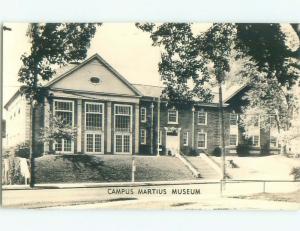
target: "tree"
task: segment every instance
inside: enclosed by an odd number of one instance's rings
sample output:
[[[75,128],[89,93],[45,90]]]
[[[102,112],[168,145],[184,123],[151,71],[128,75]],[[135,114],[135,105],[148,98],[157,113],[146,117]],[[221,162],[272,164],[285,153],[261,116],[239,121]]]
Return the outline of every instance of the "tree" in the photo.
[[[246,93],[245,99],[250,103],[243,110],[243,115],[242,119],[247,128],[256,122],[254,117],[259,118],[262,129],[269,130],[272,126],[276,125],[278,132],[278,136],[281,140],[282,146],[281,153],[283,153],[285,144],[282,133],[286,133],[290,128],[294,126],[291,122],[293,121],[293,116],[298,109],[297,98],[295,94],[295,87],[300,75],[300,65],[298,51],[300,47],[298,42],[294,48],[289,47],[287,43],[287,36],[282,29],[281,24],[237,24],[237,49],[242,51],[242,55],[250,57],[250,61],[258,72],[250,77],[244,78],[244,84],[251,86],[250,90]]]
[[[77,134],[77,128],[67,123],[68,122],[59,117],[54,116],[49,119],[49,126],[43,127],[41,130],[41,134],[40,141],[42,142],[46,142],[48,143],[57,141],[62,139],[73,140],[76,138]]]
[[[210,82],[210,78],[205,59],[199,54],[199,40],[192,30],[192,24],[186,23],[165,23],[158,25],[151,23],[142,24],[138,23],[135,25],[142,30],[150,33],[150,37],[153,42],[152,46],[158,46],[162,48],[161,55],[161,60],[158,65],[160,74],[162,78],[165,87],[163,91],[163,96],[169,99],[170,104],[178,104],[192,102],[197,98],[205,102],[210,102],[214,96],[209,88],[203,87]]]
[[[165,23],[160,25],[150,24],[141,24],[137,23],[137,27],[144,31],[149,32],[154,46],[159,46],[163,49],[159,66],[159,71],[164,82],[165,88],[163,92],[169,99],[174,104],[190,103],[196,101],[210,102],[212,99],[212,91],[209,86],[216,83],[219,87],[219,101],[220,123],[221,132],[220,136],[222,149],[222,159],[225,163],[225,139],[222,91],[222,85],[225,79],[225,74],[230,71],[230,60],[234,46],[235,37],[236,35],[234,25],[229,23],[222,24],[218,23],[213,24],[207,31],[199,33],[193,33],[192,24],[182,23]],[[222,179],[225,179],[225,164],[223,162]]]
[[[88,48],[89,48],[91,39],[94,37],[97,25],[99,26],[102,24],[86,23],[33,23],[28,26],[28,29],[26,35],[30,39],[31,47],[29,54],[23,54],[21,58],[22,64],[18,74],[19,80],[23,85],[21,88],[22,92],[26,97],[31,105],[32,111],[32,131],[30,159],[30,163],[31,179],[30,186],[34,187],[34,153],[35,149],[34,145],[35,135],[35,123],[36,105],[43,102],[44,97],[47,97],[47,93],[40,82],[50,80],[55,73],[55,68],[74,61],[78,61],[86,58]]]

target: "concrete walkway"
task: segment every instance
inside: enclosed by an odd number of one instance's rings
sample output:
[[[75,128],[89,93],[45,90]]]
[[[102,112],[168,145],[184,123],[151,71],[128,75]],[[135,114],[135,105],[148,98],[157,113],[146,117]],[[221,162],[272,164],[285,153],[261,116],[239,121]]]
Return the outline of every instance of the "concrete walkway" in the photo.
[[[30,188],[30,186],[28,185],[3,185],[2,188],[4,190],[25,190],[46,189],[59,189],[80,188],[91,188],[112,187],[127,187],[134,186],[132,187],[145,186],[152,186],[173,185],[180,185],[201,184],[218,184],[221,182],[217,180],[204,180],[198,179],[200,180],[194,180],[172,181],[161,181],[139,182],[117,182],[95,183],[57,183],[39,184],[35,184],[35,188]]]

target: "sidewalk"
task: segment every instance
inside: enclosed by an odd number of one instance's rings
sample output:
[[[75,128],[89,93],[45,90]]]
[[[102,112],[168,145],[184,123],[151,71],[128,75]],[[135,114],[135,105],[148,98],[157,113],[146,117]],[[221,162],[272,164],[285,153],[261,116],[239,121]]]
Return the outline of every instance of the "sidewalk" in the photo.
[[[46,189],[61,189],[82,188],[91,188],[112,187],[128,187],[149,186],[153,186],[174,185],[180,185],[201,184],[218,184],[221,182],[214,180],[186,180],[182,181],[164,181],[142,182],[113,182],[91,183],[54,183],[40,184],[36,184],[34,188],[30,188],[30,186],[28,185],[3,185],[2,188],[4,190],[25,190]]]

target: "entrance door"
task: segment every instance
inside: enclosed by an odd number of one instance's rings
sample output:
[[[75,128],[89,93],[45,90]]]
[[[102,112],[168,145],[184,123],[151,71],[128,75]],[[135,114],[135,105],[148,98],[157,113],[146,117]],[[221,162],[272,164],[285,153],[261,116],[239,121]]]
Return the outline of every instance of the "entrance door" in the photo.
[[[172,155],[176,155],[180,153],[180,144],[179,135],[177,131],[175,132],[167,132],[166,141],[166,145],[168,154],[170,151]]]

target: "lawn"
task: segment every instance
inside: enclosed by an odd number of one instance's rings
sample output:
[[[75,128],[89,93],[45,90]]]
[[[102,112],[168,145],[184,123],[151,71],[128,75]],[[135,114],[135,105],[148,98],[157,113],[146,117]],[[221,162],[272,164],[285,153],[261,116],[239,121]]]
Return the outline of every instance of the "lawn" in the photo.
[[[90,155],[47,155],[36,159],[35,167],[36,177],[36,183],[57,183],[102,182],[131,182],[132,156],[126,155],[100,155],[96,156]],[[178,159],[174,157],[164,156],[160,157],[148,156],[136,156],[135,159],[136,166],[135,181],[156,181],[179,180],[191,180],[195,179],[189,169]]]
[[[247,157],[227,156],[225,160],[233,160],[234,163],[238,165],[238,168],[231,168],[227,167],[226,169],[227,171],[233,179],[238,179],[243,180],[241,179],[254,180],[293,180],[293,176],[290,173],[293,167],[300,167],[300,159],[287,158],[287,157],[280,155],[269,155],[271,156],[251,157]],[[221,160],[220,157],[211,157],[220,164]]]
[[[243,199],[248,199],[265,200],[276,201],[289,202],[293,202],[300,203],[300,190],[296,190],[298,191],[287,193],[260,193],[248,196],[240,196],[237,198]],[[236,198],[238,197],[234,197]]]

